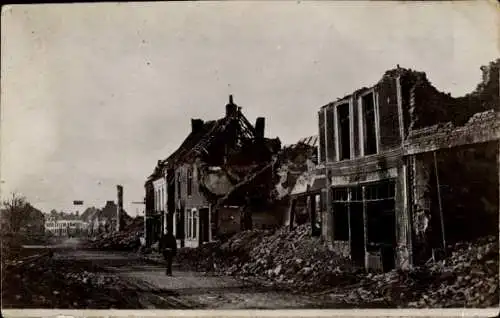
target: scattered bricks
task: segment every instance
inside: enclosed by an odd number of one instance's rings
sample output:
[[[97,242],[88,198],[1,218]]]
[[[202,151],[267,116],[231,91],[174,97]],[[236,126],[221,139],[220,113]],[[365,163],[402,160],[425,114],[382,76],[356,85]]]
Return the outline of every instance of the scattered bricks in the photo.
[[[139,237],[143,234],[143,220],[138,218],[132,220],[129,224],[127,224],[123,230],[119,232],[104,233],[97,236],[88,241],[87,243],[89,247],[102,250],[111,250],[130,251],[139,249],[140,245]]]
[[[455,307],[484,307],[497,305],[499,297],[498,252],[498,239],[494,237],[483,238],[473,243],[459,243],[448,248],[449,256],[439,262],[405,271],[399,270],[379,274],[369,273],[353,268],[348,260],[329,250],[320,240],[309,235],[310,227],[304,224],[291,231],[286,227],[275,231],[248,231],[239,233],[224,243],[216,243],[195,249],[181,249],[178,259],[183,265],[194,264],[197,269],[209,268],[223,274],[229,273],[238,277],[262,280],[278,286],[296,291],[318,292],[345,295],[346,302],[355,303],[361,306],[381,302],[389,306],[419,308],[431,306],[438,308]]]
[[[141,308],[139,304],[123,298],[123,292],[125,285],[116,278],[106,276],[102,273],[97,272],[93,266],[84,262],[72,261],[56,261],[46,256],[33,259],[28,262],[10,265],[3,269],[6,274],[6,278],[2,283],[2,299],[4,308],[49,308],[72,309],[76,308],[101,309],[107,309],[118,304],[120,308]],[[32,264],[36,266],[28,266]]]

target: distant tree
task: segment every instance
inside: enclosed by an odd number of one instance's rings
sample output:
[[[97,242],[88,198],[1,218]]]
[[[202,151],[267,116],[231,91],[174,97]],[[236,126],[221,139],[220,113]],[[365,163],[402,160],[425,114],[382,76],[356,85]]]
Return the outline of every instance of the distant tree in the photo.
[[[16,193],[12,193],[11,197],[3,201],[2,204],[4,211],[6,220],[6,224],[10,232],[14,233],[18,233],[21,229],[24,224],[28,221],[30,217],[31,207],[24,196],[22,196]]]

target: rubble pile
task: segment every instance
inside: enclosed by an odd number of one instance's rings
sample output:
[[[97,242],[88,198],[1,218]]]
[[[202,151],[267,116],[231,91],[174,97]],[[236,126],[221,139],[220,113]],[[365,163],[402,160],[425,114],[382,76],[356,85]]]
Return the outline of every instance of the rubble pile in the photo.
[[[143,231],[144,229],[144,221],[143,217],[134,217],[136,218],[126,220],[125,230],[128,231],[134,231],[132,230],[139,231]]]
[[[127,251],[139,249],[140,245],[140,238],[143,234],[143,220],[138,218],[137,218],[130,221],[129,222],[122,231],[118,232],[103,233],[89,239],[88,246],[91,248],[105,250]]]
[[[176,257],[176,261],[180,263],[183,267],[198,271],[210,272],[216,269],[214,265],[216,263],[215,256],[220,247],[220,242],[214,242],[209,244],[205,244],[197,248],[182,248],[178,250]],[[162,256],[158,256],[158,259],[163,260]]]
[[[197,248],[184,248],[180,249],[177,256],[177,260],[181,263],[197,270],[223,272],[228,268],[236,264],[243,264],[249,261],[249,254],[252,249],[259,244],[263,237],[269,236],[273,233],[268,230],[252,230],[237,233],[228,240],[223,243],[219,241],[203,245]]]
[[[178,259],[181,264],[194,267],[198,270],[213,271],[222,274],[243,277],[252,277],[284,287],[288,285],[299,291],[317,289],[322,285],[325,289],[333,284],[349,284],[357,277],[349,261],[336,253],[328,250],[327,246],[318,238],[310,236],[311,230],[310,225],[302,225],[291,231],[286,227],[276,231],[266,230],[256,230],[240,232],[223,244],[217,243],[202,246],[195,249],[180,249]]]
[[[83,264],[73,261],[64,262],[53,260],[47,255],[42,254],[24,259],[10,262],[3,269],[5,276],[2,282],[2,302],[4,308],[43,308],[80,309],[84,308],[95,309],[124,308],[142,308],[127,291],[125,284],[105,273],[94,272]]]
[[[346,301],[354,303],[363,303],[377,301],[382,301],[388,305],[398,307],[424,308],[429,307],[437,308],[466,307],[490,307],[498,305],[499,300],[498,249],[498,238],[488,237],[473,243],[460,243],[451,247],[450,256],[441,261],[416,268],[409,271],[396,270],[381,274],[368,274],[361,278],[358,284],[351,286],[348,290],[344,290]],[[338,289],[331,293],[339,293],[343,291]]]
[[[133,231],[131,232],[120,232],[104,233],[100,235],[90,239],[89,245],[92,248],[103,250],[127,251],[134,250],[138,249],[140,246],[140,242],[139,238],[142,233]]]
[[[329,250],[324,242],[319,238],[310,236],[310,225],[302,225],[291,231],[284,227],[274,232],[259,230],[247,231],[236,234],[226,242],[222,243],[215,242],[195,249],[180,249],[178,260],[181,264],[193,267],[198,270],[209,271],[225,275],[232,275],[244,279],[254,279],[267,284],[300,292],[307,292],[340,298],[347,304],[368,305],[391,307],[435,308],[458,307],[482,307],[497,306],[499,297],[499,256],[498,237],[487,237],[471,243],[459,243],[449,247],[447,257],[442,260],[408,270],[395,270],[385,273],[371,273],[354,267],[348,260]]]
[[[96,286],[100,288],[104,287],[108,285],[120,283],[116,276],[105,275],[87,271],[88,270],[83,270],[83,272],[73,272],[63,273],[62,276],[67,280],[74,281],[75,283],[86,284]]]
[[[327,246],[318,237],[310,237],[311,230],[310,225],[302,225],[291,231],[287,228],[283,228],[270,235],[260,238],[260,243],[249,252],[249,261],[241,265],[234,264],[226,270],[226,274],[249,276],[256,276],[274,283],[293,285],[293,289],[302,290],[316,289],[322,286],[329,286],[333,284],[344,284],[352,281],[355,272],[349,261],[333,251],[328,250]]]
[[[428,267],[430,271],[435,278],[429,288],[420,298],[416,303],[409,304],[410,306],[457,307],[479,307],[496,306],[499,302],[499,250],[498,237],[490,236],[481,239],[473,243],[460,243],[453,246],[451,255],[446,259]]]

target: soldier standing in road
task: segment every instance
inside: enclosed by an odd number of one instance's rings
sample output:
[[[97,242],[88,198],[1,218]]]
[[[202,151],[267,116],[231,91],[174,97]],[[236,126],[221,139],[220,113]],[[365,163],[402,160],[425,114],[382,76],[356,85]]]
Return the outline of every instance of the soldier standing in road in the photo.
[[[251,203],[251,199],[249,194],[248,191],[245,195],[245,202],[240,209],[240,227],[242,231],[248,230],[252,230],[253,228],[252,211]]]
[[[167,231],[167,232],[162,238],[160,242],[160,248],[162,252],[166,262],[166,275],[168,276],[172,276],[172,264],[173,258],[176,254],[177,250],[177,243],[176,239],[173,234],[169,231]]]

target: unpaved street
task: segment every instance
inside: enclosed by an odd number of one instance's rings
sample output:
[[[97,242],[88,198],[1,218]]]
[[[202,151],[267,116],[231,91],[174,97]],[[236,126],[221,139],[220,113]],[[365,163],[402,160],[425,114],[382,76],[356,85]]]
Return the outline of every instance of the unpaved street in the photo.
[[[117,276],[127,285],[127,291],[136,296],[138,301],[143,308],[172,309],[204,308],[219,309],[243,309],[247,308],[262,309],[305,308],[331,307],[336,308],[333,304],[327,304],[319,300],[303,295],[296,295],[263,287],[240,281],[232,277],[209,276],[202,273],[183,270],[181,264],[174,264],[174,277],[167,277],[161,265],[145,261],[136,254],[113,252],[89,251],[74,249],[67,249],[55,253],[54,260],[67,262],[73,260],[82,264],[87,263],[92,270],[98,270],[107,275]]]

